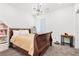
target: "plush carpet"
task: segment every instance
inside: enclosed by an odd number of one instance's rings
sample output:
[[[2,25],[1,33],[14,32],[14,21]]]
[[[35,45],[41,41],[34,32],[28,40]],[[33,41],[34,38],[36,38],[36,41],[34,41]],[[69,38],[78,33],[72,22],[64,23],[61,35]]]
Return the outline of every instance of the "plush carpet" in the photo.
[[[61,45],[57,45],[53,44],[53,46],[49,47],[46,52],[45,52],[43,56],[79,56],[79,49],[71,48],[70,46],[64,45],[65,46]],[[0,52],[0,56],[26,56],[17,51],[11,48],[3,52]]]

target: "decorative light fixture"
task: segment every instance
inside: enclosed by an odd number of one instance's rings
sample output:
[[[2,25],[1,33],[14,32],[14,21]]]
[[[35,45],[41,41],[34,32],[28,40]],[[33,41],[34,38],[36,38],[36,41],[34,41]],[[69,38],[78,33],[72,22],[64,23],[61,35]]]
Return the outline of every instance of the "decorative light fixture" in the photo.
[[[46,14],[48,12],[49,8],[45,8],[47,7],[43,4],[37,4],[37,6],[35,7],[33,7],[33,15],[38,16]]]

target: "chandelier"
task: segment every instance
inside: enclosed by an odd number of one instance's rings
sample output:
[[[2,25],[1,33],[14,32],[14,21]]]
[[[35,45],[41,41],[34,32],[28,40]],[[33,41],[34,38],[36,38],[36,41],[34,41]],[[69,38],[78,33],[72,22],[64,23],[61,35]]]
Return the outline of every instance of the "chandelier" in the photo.
[[[47,9],[45,4],[37,4],[36,7],[33,7],[33,15],[35,16],[46,15],[44,14],[48,13],[49,9],[48,7]]]

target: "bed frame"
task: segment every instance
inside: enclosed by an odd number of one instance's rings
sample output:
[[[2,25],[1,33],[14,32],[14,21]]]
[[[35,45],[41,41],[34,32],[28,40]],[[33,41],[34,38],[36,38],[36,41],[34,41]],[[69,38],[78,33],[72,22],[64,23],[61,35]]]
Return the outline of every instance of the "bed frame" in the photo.
[[[34,54],[32,55],[37,56],[43,55],[49,46],[52,46],[52,37],[51,36],[52,32],[47,32],[49,33],[40,33],[42,34],[35,33],[34,42]],[[16,50],[20,52],[22,52],[22,54],[29,56],[30,56],[28,53],[28,51],[26,51],[23,49],[17,46],[10,42],[10,48],[14,48]],[[10,34],[9,32],[10,36],[9,34],[10,39],[9,37],[10,40],[13,34],[13,30],[28,30],[30,34],[31,32],[31,30],[30,29],[22,28],[10,28],[9,30]]]

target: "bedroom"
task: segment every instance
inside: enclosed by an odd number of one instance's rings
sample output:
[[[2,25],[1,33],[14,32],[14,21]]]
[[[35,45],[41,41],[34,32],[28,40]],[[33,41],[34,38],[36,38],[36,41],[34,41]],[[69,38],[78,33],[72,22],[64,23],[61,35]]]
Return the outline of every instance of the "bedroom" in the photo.
[[[45,55],[49,56],[58,55],[58,56],[61,55],[79,55],[79,53],[74,53],[77,52],[79,52],[79,50],[75,50],[78,49],[79,49],[79,40],[77,40],[78,38],[78,24],[79,26],[78,21],[79,23],[78,19],[79,15],[78,17],[79,13],[78,15],[79,9],[79,4],[75,3],[65,3],[61,4],[55,3],[42,3],[44,4],[40,3],[42,4],[38,3],[0,3],[0,23],[2,23],[6,24],[9,28],[9,29],[13,30],[17,29],[22,30],[26,29],[25,30],[30,28],[32,32],[37,33],[42,33],[41,36],[43,33],[50,33],[52,32],[52,46],[48,48],[44,54]],[[60,45],[61,43],[61,35],[64,35],[64,33],[68,33],[66,34],[71,35],[75,38],[73,41],[74,48],[69,47],[71,46]],[[13,56],[19,55],[23,55],[18,52],[14,50],[16,49],[9,48],[11,49],[8,49],[0,53],[0,55],[15,55]],[[61,49],[63,50],[61,51],[60,52],[56,50],[51,52],[50,50],[53,50],[53,48],[56,49],[62,50]],[[54,45],[54,42],[58,42],[60,44],[58,45]],[[0,51],[2,48],[2,50],[6,47],[1,46]],[[70,54],[68,54],[66,53],[70,51]],[[11,33],[8,33],[8,37],[9,35]],[[47,34],[45,35],[49,36]],[[68,48],[67,52],[66,50]],[[64,52],[62,51],[66,51],[66,52]],[[73,52],[74,50],[75,52]]]

